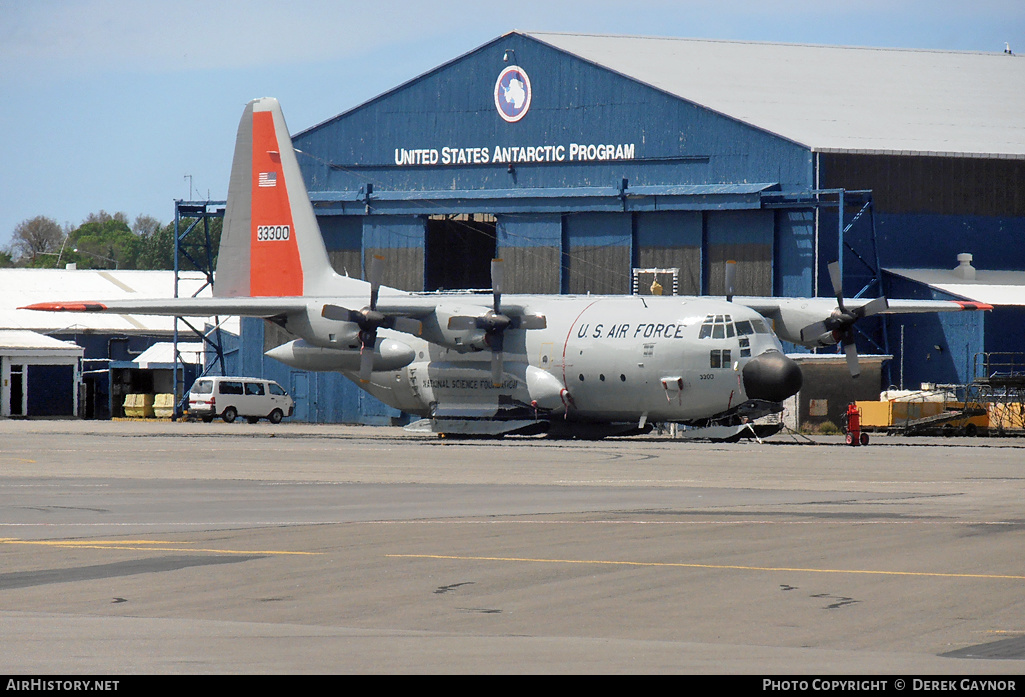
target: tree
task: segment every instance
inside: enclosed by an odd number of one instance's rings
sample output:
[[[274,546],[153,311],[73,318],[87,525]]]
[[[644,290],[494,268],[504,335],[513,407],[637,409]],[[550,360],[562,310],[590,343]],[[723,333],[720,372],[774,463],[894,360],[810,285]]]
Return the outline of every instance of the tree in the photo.
[[[68,260],[77,262],[80,268],[108,268],[131,269],[137,268],[137,260],[143,241],[134,234],[128,225],[126,216],[121,212],[112,216],[103,211],[97,214],[91,214],[82,225],[70,233],[65,256]]]
[[[10,249],[12,256],[15,261],[25,265],[38,261],[43,262],[39,257],[44,255],[57,254],[64,240],[65,234],[60,225],[53,219],[43,216],[38,216],[20,223],[15,229],[12,238]]]
[[[141,238],[149,238],[159,230],[161,225],[159,220],[149,215],[138,215],[132,226],[132,231]]]

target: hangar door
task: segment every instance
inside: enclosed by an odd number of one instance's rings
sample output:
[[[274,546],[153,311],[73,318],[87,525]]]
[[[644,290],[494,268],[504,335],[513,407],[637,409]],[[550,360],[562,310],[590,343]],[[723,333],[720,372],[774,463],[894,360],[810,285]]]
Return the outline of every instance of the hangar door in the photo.
[[[425,273],[425,290],[484,289],[491,287],[490,263],[496,253],[496,222],[494,216],[482,214],[463,214],[459,215],[434,215],[427,219]]]
[[[704,272],[707,283],[703,290],[705,294],[718,295],[725,293],[725,263],[730,260],[737,261],[735,291],[739,295],[771,296],[773,286],[773,267],[774,211],[742,210],[738,211],[719,211],[705,213],[707,244],[706,262]]]
[[[562,216],[558,214],[511,214],[498,216],[497,232],[498,238],[498,256],[504,260],[504,292],[511,293],[559,294],[562,287]]]
[[[75,412],[75,392],[74,365],[27,365],[27,416],[73,416]]]
[[[564,216],[564,264],[568,278],[564,290],[571,294],[629,294],[632,278],[630,273],[632,253],[633,222],[631,213],[578,213]]]
[[[701,279],[703,224],[703,214],[698,211],[667,211],[663,212],[640,213],[636,215],[637,241],[637,266],[644,269],[679,268],[678,295],[698,295],[702,293]],[[641,286],[647,288],[652,280],[657,280],[664,284],[671,282],[668,277],[656,279],[648,275]]]

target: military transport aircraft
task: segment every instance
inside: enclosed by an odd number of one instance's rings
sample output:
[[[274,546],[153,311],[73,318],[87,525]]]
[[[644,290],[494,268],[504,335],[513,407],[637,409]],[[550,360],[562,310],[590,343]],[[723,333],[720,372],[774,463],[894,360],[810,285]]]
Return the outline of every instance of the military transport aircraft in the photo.
[[[337,274],[330,264],[278,101],[263,97],[247,104],[238,131],[213,297],[101,302],[50,302],[28,306],[32,310],[192,316],[237,315],[267,318],[300,338],[269,350],[267,355],[299,369],[341,372],[368,392],[399,410],[422,417],[421,428],[439,433],[489,435],[546,433],[556,436],[601,437],[649,432],[654,422],[725,428],[720,434],[736,434],[748,421],[781,410],[781,402],[801,389],[802,371],[783,353],[780,338],[808,347],[844,345],[853,376],[858,373],[852,326],[859,318],[877,313],[954,311],[987,307],[966,302],[861,300],[818,298],[714,297],[502,295],[502,262],[492,262],[492,292],[416,293],[381,286],[382,258],[370,259],[366,282]],[[830,267],[834,288],[840,288],[836,265]],[[727,286],[732,288],[732,265],[727,267]]]

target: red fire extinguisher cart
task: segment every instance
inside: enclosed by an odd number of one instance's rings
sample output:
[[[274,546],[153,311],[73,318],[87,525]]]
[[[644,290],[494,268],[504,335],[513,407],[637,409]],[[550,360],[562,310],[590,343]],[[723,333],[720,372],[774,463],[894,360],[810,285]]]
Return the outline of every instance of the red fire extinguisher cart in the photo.
[[[869,441],[869,435],[861,430],[861,411],[855,402],[849,404],[847,409],[843,416],[843,427],[846,437],[846,443],[852,446],[867,445]]]

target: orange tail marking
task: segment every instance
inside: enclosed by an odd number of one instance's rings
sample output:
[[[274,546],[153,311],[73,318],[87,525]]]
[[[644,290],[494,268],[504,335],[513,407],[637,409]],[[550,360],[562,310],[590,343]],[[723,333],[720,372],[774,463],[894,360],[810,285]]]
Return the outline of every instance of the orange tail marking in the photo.
[[[250,292],[252,296],[303,296],[303,273],[286,183],[283,172],[272,112],[267,112],[253,112],[252,202],[250,251]]]

